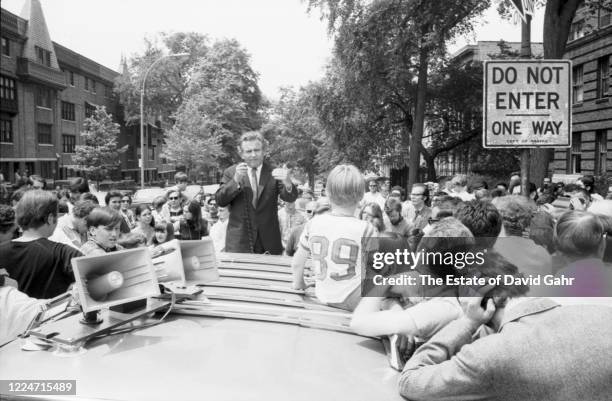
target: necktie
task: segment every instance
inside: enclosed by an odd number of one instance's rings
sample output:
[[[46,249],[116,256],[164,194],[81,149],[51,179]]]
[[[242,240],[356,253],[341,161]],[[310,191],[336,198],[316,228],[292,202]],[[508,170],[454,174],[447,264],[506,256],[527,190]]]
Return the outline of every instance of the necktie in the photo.
[[[255,209],[257,205],[258,191],[257,172],[257,168],[251,168],[251,179],[253,195],[252,204]]]

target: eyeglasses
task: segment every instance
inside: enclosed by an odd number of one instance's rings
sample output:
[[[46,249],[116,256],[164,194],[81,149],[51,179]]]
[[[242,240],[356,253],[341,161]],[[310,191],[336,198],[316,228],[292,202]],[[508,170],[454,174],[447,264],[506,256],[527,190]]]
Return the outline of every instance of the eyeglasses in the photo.
[[[312,210],[306,210],[306,213],[310,213],[308,214],[315,212]]]
[[[428,218],[428,223],[431,225],[441,220],[439,219],[433,218],[429,217],[431,218]]]
[[[424,193],[411,193],[410,196],[424,196]]]
[[[169,200],[177,200],[180,198],[176,197],[169,197]]]

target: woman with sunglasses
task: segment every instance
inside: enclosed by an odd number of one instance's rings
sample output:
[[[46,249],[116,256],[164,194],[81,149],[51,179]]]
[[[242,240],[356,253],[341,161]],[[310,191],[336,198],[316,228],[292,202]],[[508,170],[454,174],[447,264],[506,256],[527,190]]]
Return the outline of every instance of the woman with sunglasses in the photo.
[[[128,226],[132,231],[136,226],[136,219],[134,214],[130,207],[132,202],[130,194],[125,194],[121,196],[120,205],[120,213]]]
[[[198,240],[205,236],[208,236],[208,223],[202,216],[201,207],[199,201],[193,200],[183,208],[183,217],[179,224],[179,234],[181,240]]]
[[[181,195],[179,191],[175,189],[168,190],[167,196],[168,202],[163,205],[161,213],[162,219],[173,224],[175,232],[178,232],[179,228],[179,223],[183,215],[183,207],[181,203]]]

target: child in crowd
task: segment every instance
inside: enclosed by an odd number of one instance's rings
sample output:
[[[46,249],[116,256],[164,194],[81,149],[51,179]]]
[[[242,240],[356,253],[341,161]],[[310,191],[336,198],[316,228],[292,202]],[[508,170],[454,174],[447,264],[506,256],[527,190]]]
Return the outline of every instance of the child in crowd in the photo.
[[[164,221],[155,223],[155,231],[151,246],[153,258],[163,253],[163,247],[159,246],[174,239],[174,229],[172,223],[168,223]]]
[[[304,267],[307,257],[312,257],[315,274],[315,294],[321,302],[350,311],[354,310],[361,296],[360,291],[362,249],[362,239],[376,236],[376,230],[371,224],[355,217],[355,211],[365,192],[365,180],[359,170],[351,165],[339,165],[332,170],[328,176],[326,189],[331,203],[331,212],[316,216],[307,222],[301,237],[299,247],[292,262],[294,288],[303,290],[306,286],[304,279]]]

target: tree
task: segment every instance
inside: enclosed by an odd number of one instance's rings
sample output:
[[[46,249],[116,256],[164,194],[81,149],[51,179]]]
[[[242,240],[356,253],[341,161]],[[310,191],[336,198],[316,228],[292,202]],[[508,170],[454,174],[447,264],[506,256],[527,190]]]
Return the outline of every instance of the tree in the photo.
[[[140,121],[140,95],[143,76],[152,63],[164,54],[189,53],[188,57],[166,58],[153,68],[147,77],[145,99],[145,115],[161,119],[164,129],[171,129],[165,139],[166,149],[162,153],[177,163],[185,165],[190,171],[214,165],[223,167],[229,165],[236,156],[236,139],[242,132],[259,129],[265,117],[262,112],[265,102],[258,86],[258,76],[250,64],[250,56],[235,39],[227,39],[211,41],[207,36],[192,32],[160,33],[153,39],[146,40],[146,48],[143,54],[132,57],[126,73],[117,78],[115,89],[125,107],[125,119],[128,125]],[[196,152],[180,149],[188,143],[195,147]]]
[[[145,116],[161,117],[160,121],[168,121],[182,103],[184,94],[190,79],[190,72],[200,59],[206,56],[209,50],[209,40],[207,36],[193,32],[179,32],[177,33],[160,33],[152,39],[145,39],[145,49],[143,53],[135,55],[126,62],[124,73],[116,78],[114,90],[119,96],[120,101],[124,107],[124,119],[128,125],[138,123],[140,119],[140,97],[144,75],[147,70],[157,59],[166,54],[189,53],[187,57],[173,57],[164,59],[151,70],[147,77],[144,101],[145,111]]]
[[[220,167],[227,167],[238,158],[237,147],[237,140],[240,134],[260,128],[265,118],[264,111],[267,104],[261,93],[258,84],[258,76],[250,64],[250,56],[246,51],[236,40],[229,39],[215,41],[208,51],[206,57],[201,58],[191,71],[189,84],[184,95],[186,101],[193,103],[192,110],[196,110],[203,117],[220,128],[214,132],[220,137],[221,149],[217,158]],[[191,118],[184,115],[184,108],[174,115],[177,122],[182,118]]]
[[[545,6],[545,11],[543,29],[543,37],[544,59],[559,59],[563,58],[570,31],[571,25],[578,9],[583,6],[585,17],[595,17],[601,8],[612,12],[612,0],[537,0],[536,6]],[[554,153],[554,149],[530,149],[530,156],[531,159],[529,176],[532,182],[539,184],[543,183],[543,178],[547,176],[549,164],[553,157]],[[498,10],[502,16],[508,16],[510,7],[509,0],[500,3]],[[587,25],[585,28],[592,28]]]
[[[222,154],[221,145],[221,138],[223,129],[216,121],[209,119],[199,111],[197,101],[187,100],[180,107],[175,125],[166,133],[163,155],[171,161],[178,165],[185,166],[188,175],[208,167],[216,166],[218,157]]]
[[[500,150],[482,148],[482,108],[483,64],[479,61],[462,64],[452,60],[448,64],[434,70],[432,74],[429,95],[430,100],[428,109],[427,122],[429,146],[421,151],[428,167],[428,180],[436,180],[435,159],[440,155],[453,150],[455,154],[464,154],[470,159],[472,171],[482,174],[504,176],[518,168],[519,151],[514,149]],[[489,58],[500,59],[518,58],[519,54],[501,39],[498,43],[499,52],[488,54]]]
[[[263,133],[271,143],[270,155],[272,160],[278,163],[289,163],[290,167],[296,167],[306,174],[310,187],[314,188],[315,177],[319,170],[317,156],[324,142],[321,126],[312,99],[316,89],[316,84],[311,84],[296,91],[291,88],[282,88],[280,99],[273,107],[271,120],[262,128]]]
[[[366,117],[373,123],[383,123],[384,127],[400,134],[403,149],[409,142],[409,187],[416,181],[420,160],[420,154],[424,149],[421,143],[425,117],[429,68],[444,51],[446,41],[456,35],[470,32],[473,18],[487,9],[490,4],[489,0],[449,1],[445,2],[416,0],[379,0],[367,5],[360,1],[348,0],[310,0],[310,6],[322,8],[329,23],[329,29],[336,34],[334,53],[346,77],[345,83],[355,89],[354,93],[361,97]],[[391,131],[377,133],[383,136]]]
[[[119,124],[112,121],[112,115],[107,113],[104,106],[97,106],[93,114],[84,120],[83,126],[83,130],[80,135],[83,139],[84,144],[76,146],[75,153],[72,158],[74,163],[78,166],[77,170],[83,171],[88,178],[94,180],[99,181],[104,178],[109,171],[115,168],[120,164],[119,155],[127,150],[127,145],[118,149],[118,144]]]

